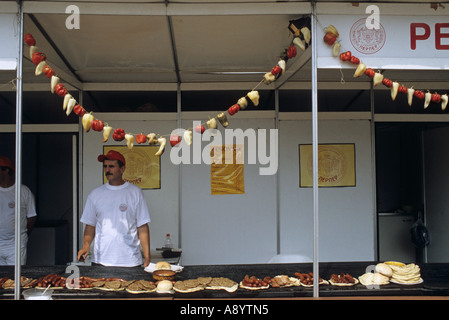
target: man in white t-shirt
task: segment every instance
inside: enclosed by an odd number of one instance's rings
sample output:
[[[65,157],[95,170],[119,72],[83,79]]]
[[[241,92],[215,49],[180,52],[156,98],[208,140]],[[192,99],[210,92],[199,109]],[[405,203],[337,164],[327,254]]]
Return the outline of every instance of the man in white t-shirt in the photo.
[[[15,207],[16,209],[15,197],[14,168],[10,159],[5,156],[0,156],[0,265],[15,265]],[[27,247],[28,237],[34,226],[37,216],[35,208],[35,203],[33,194],[27,186],[21,185],[21,199],[20,203],[21,207],[21,264],[26,264],[27,252]]]
[[[121,153],[111,150],[105,155],[98,155],[98,161],[103,162],[104,173],[108,182],[92,191],[88,196],[82,216],[81,221],[85,226],[82,248],[78,251],[78,260],[83,261],[90,252],[90,245],[94,242],[91,261],[93,265],[130,267],[139,266],[148,266],[150,262],[150,241],[149,230],[150,214],[142,190],[138,187],[125,181],[122,177],[126,167],[126,161]]]

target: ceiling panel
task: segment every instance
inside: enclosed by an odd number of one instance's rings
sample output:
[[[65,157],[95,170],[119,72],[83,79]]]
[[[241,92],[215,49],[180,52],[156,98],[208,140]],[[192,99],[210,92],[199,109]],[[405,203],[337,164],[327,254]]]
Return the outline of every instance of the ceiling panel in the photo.
[[[176,45],[180,70],[184,72],[212,72],[225,71],[268,72],[277,62],[282,52],[292,41],[292,36],[287,27],[290,20],[299,16],[275,15],[263,15],[261,16],[179,16],[173,17],[174,38]]]
[[[175,70],[167,18],[163,16],[139,16],[81,15],[80,24],[80,29],[66,29],[65,24],[68,15],[52,14],[36,14],[35,17],[38,24],[44,29],[48,36],[62,55],[71,66],[82,82],[152,82],[162,78],[163,81],[177,81],[173,76]],[[50,62],[55,57],[53,53],[49,58]],[[44,51],[52,48],[42,47]]]

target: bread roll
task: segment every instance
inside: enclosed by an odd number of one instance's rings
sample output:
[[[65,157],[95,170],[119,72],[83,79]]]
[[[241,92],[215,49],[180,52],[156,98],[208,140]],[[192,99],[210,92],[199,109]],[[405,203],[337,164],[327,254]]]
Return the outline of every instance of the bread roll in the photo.
[[[155,266],[155,270],[171,270],[171,266],[168,262],[164,261],[159,261],[161,262],[157,262]]]
[[[172,282],[168,280],[163,280],[159,282],[157,286],[157,290],[161,292],[167,292],[171,290],[172,290],[173,286]]]
[[[388,265],[384,263],[378,263],[375,268],[377,272],[387,277],[391,277],[393,273],[393,272],[392,268]]]

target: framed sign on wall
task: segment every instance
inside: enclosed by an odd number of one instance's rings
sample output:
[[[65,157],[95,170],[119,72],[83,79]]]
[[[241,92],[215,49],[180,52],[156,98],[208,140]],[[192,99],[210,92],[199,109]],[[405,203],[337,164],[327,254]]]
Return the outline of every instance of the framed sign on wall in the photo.
[[[104,154],[111,150],[119,151],[125,158],[126,162],[126,168],[123,176],[124,180],[137,186],[143,189],[161,189],[160,161],[160,157],[155,155],[159,148],[159,146],[135,146],[131,149],[126,146],[104,146],[103,148]],[[107,181],[103,174],[103,182],[106,183]]]
[[[356,186],[355,169],[355,144],[318,144],[318,183],[319,187],[352,187]],[[312,145],[310,144],[299,145],[300,187],[313,187],[313,168]]]

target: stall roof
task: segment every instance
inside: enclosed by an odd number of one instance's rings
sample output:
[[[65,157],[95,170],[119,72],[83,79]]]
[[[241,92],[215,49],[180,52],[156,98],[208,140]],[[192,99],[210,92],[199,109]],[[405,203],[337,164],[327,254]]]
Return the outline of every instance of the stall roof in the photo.
[[[288,28],[289,21],[311,14],[311,1],[233,0],[224,2],[219,0],[174,1],[136,0],[129,2],[115,0],[103,1],[72,0],[44,1],[23,1],[24,14],[24,32],[33,34],[37,41],[37,46],[47,54],[49,63],[72,90],[97,91],[176,91],[179,85],[183,90],[248,90],[261,81],[263,75],[276,65],[282,52],[291,42],[292,36]],[[277,83],[259,89],[272,89],[287,84],[296,88],[310,89],[311,77],[310,48],[289,63],[286,75]],[[34,76],[34,67],[25,46],[23,70],[24,90],[43,91],[48,90],[48,78]],[[395,79],[417,79],[434,82],[449,81],[449,73],[436,70],[417,76],[416,71],[393,70]],[[319,70],[319,81],[323,84],[329,83],[330,89],[340,83],[341,75],[340,70]],[[354,84],[353,88],[369,88],[369,80],[364,77],[360,79],[352,79],[352,70],[343,70],[346,81]],[[72,5],[80,10],[79,29],[69,29],[65,23],[76,23]],[[346,8],[356,7],[363,4],[333,0],[333,4],[340,4]],[[2,84],[14,77],[14,72],[0,72]],[[396,1],[383,1],[393,4],[423,1],[400,0]],[[326,5],[326,1],[318,0],[318,5]]]

